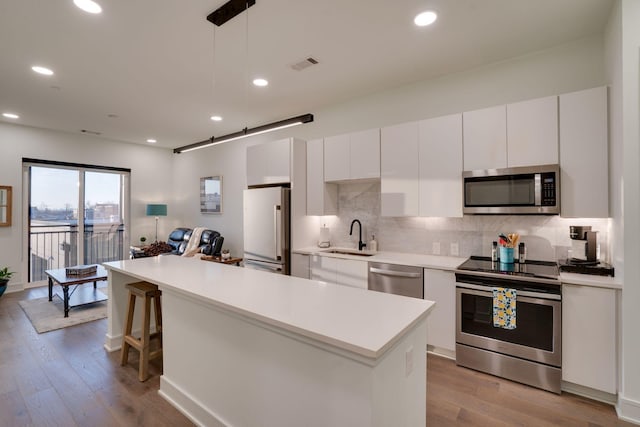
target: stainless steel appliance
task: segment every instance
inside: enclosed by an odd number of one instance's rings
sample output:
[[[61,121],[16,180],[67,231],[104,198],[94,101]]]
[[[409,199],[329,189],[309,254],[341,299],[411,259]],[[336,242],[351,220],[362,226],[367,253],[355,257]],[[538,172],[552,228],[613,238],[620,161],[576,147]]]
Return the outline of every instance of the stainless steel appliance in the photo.
[[[555,392],[560,393],[562,375],[561,334],[561,288],[557,263],[530,260],[525,263],[505,264],[493,262],[488,257],[472,257],[456,269],[456,364]],[[507,288],[516,290],[516,329],[509,329],[493,326],[493,288]]]
[[[597,232],[592,231],[590,226],[570,226],[570,237],[572,240],[572,257],[570,261],[576,263],[582,263],[597,264]]]
[[[369,262],[368,283],[368,289],[383,292],[401,295],[423,299],[423,269],[419,267],[406,266],[375,262]]]
[[[499,169],[468,171],[463,172],[464,194],[464,203],[463,212],[467,214],[560,214],[560,174],[559,166],[554,164],[531,167],[519,167]]]
[[[282,187],[267,187],[244,190],[243,197],[244,251],[244,267],[264,270],[286,275],[290,274],[290,189]]]

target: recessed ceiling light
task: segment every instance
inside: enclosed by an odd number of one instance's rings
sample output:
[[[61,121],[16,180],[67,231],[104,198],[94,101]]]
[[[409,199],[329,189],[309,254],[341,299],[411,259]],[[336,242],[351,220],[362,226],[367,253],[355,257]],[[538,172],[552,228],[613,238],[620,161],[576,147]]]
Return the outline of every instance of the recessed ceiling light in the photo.
[[[426,11],[417,15],[414,19],[414,21],[415,25],[423,27],[423,26],[427,26],[433,24],[437,19],[437,15],[435,12],[431,11]]]
[[[31,69],[35,72],[44,75],[52,75],[55,73],[50,69],[45,67],[39,66],[32,66]]]
[[[2,114],[4,117],[12,119],[18,119],[19,117],[19,115],[13,113],[9,113],[7,112]]]
[[[74,4],[79,8],[86,12],[94,14],[98,14],[102,12],[102,10],[101,6],[97,3],[91,0],[74,0]]]
[[[212,116],[209,118],[213,121],[221,121],[223,117],[215,115],[213,116]]]
[[[150,143],[155,143],[158,141],[155,139],[147,139],[147,142]]]
[[[261,78],[257,78],[253,80],[253,84],[256,86],[258,86],[263,87],[268,85],[268,81],[265,79]]]

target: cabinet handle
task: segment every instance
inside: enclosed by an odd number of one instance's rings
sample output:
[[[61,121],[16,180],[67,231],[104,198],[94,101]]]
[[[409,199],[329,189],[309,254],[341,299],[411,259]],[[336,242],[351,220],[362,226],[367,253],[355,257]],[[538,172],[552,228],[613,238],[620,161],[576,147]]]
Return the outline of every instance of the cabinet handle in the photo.
[[[413,278],[417,278],[421,277],[421,273],[401,272],[390,270],[385,270],[377,268],[372,267],[368,270],[371,272],[377,274],[392,276],[397,277]]]

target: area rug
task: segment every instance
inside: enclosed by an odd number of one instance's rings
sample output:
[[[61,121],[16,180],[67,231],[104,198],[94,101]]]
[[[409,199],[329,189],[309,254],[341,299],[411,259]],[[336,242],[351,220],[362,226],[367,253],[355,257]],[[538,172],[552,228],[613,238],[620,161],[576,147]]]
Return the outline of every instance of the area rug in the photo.
[[[58,295],[54,295],[52,302],[48,301],[48,297],[19,301],[19,304],[27,316],[38,333],[42,333],[96,320],[107,317],[107,301],[100,302],[88,305],[76,307],[72,307],[69,312],[69,317],[64,318],[64,305],[63,301]]]

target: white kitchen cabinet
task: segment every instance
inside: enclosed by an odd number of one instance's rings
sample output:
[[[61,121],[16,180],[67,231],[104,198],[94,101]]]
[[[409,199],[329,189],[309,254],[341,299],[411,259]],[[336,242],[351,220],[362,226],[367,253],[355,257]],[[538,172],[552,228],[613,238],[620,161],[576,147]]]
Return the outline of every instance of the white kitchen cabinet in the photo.
[[[420,121],[418,125],[419,147],[419,215],[430,217],[463,217],[463,197],[462,172],[463,168],[462,121],[462,113]]]
[[[539,98],[506,105],[507,135],[507,167],[531,166],[549,164],[558,164],[558,96]]]
[[[308,279],[310,278],[310,259],[309,255],[303,254],[299,254],[293,253],[291,256],[291,276],[303,278]]]
[[[463,166],[465,171],[503,168],[507,167],[507,140],[506,105],[492,107],[463,113],[464,162]]]
[[[455,342],[456,308],[455,295],[456,289],[455,274],[451,271],[446,271],[430,269],[424,269],[424,299],[437,302],[429,316],[429,320],[427,326],[427,343],[432,351],[441,353],[450,357],[454,357],[455,353]]]
[[[368,262],[366,261],[336,258],[336,283],[342,285],[364,289],[368,289]]]
[[[560,95],[559,100],[560,165],[561,169],[561,216],[566,217],[604,218],[609,216],[608,193],[608,129],[607,106],[607,87],[601,87]]]
[[[337,258],[317,255],[310,255],[310,280],[317,280],[332,284],[336,284],[336,262]]]
[[[355,287],[365,289],[368,287],[368,263],[363,261],[316,255],[312,255],[310,261],[310,278],[313,280],[319,280],[328,283]]]
[[[327,182],[380,178],[380,129],[372,129],[337,136],[328,137],[324,139],[324,178]]]
[[[271,184],[290,183],[291,181],[290,175],[291,167],[290,155],[291,147],[291,139],[282,140],[259,144],[247,147],[246,152],[247,182],[247,186]]]
[[[418,122],[411,122],[387,127],[381,129],[381,216],[399,217],[404,216],[419,216],[419,198],[420,194],[419,181],[419,175]]]
[[[324,180],[328,182],[335,181],[350,180],[350,142],[348,133],[343,135],[333,136],[324,138]]]
[[[617,393],[617,329],[616,290],[596,287],[563,284],[562,317],[562,380],[568,382],[612,394]]]
[[[350,179],[367,179],[380,178],[380,129],[376,128],[357,132],[350,133]]]
[[[307,165],[307,215],[336,215],[338,204],[338,189],[336,184],[325,183],[324,176],[324,147],[323,138],[307,141],[306,159]]]

